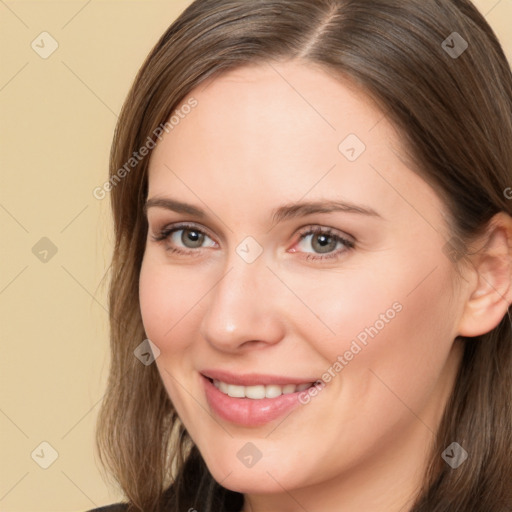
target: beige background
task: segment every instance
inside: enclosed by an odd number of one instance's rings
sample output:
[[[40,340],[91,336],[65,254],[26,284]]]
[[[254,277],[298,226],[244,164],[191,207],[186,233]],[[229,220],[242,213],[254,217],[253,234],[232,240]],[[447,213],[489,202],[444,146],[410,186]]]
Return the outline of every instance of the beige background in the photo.
[[[102,481],[93,448],[93,433],[108,369],[106,290],[101,284],[108,265],[111,243],[108,197],[100,202],[91,195],[94,188],[103,184],[107,175],[108,152],[117,115],[136,71],[155,41],[191,0],[85,1],[0,1],[0,132],[2,140],[0,202],[2,261],[0,280],[1,339],[0,458],[0,511],[82,511],[119,500],[120,494]],[[512,61],[512,0],[478,0],[477,4],[499,35]],[[58,44],[58,49],[45,60],[39,54],[52,48],[50,36],[38,36],[47,31]],[[46,470],[38,464],[51,462],[51,449],[40,443],[48,442],[59,455]]]

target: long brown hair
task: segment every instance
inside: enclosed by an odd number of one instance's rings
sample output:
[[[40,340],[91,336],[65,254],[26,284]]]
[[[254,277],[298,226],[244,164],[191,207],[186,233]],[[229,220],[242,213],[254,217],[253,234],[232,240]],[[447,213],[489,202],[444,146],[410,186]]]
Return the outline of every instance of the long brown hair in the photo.
[[[138,298],[138,283],[147,232],[143,207],[147,192],[148,158],[137,160],[121,178],[119,171],[133,156],[202,81],[243,65],[294,59],[313,64],[346,79],[375,100],[402,135],[403,144],[422,177],[435,188],[448,207],[454,240],[467,242],[482,231],[494,214],[503,211],[512,215],[512,204],[504,192],[512,183],[512,78],[509,64],[492,29],[469,0],[195,0],[159,39],[141,68],[122,109],[112,146],[110,170],[115,239],[110,280],[111,369],[97,427],[97,446],[101,460],[125,494],[133,510],[158,511],[165,501],[166,510],[178,512],[193,507],[202,512],[240,511],[243,495],[222,488],[212,477],[173,408],[154,364],[145,367],[134,355],[134,350],[145,338]],[[477,338],[461,339],[465,346],[459,373],[432,450],[430,468],[411,512],[506,512],[512,502],[511,482],[512,412],[512,347],[510,318],[506,315],[494,330]],[[441,460],[441,452],[455,440],[470,454],[465,464],[455,471]]]

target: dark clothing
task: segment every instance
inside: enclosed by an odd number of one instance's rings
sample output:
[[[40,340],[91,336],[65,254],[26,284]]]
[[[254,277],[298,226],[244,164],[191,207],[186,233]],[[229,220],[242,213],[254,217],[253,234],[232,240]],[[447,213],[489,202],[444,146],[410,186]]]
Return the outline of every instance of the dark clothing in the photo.
[[[86,512],[125,512],[128,508],[129,507],[125,504],[121,503],[116,503],[118,504],[114,504],[105,506],[98,508],[92,509]]]
[[[223,488],[211,479],[208,486],[217,488],[217,497],[211,498],[209,510],[214,510],[217,512],[240,512],[243,507],[243,495]],[[182,496],[180,502],[180,512],[196,511],[200,512],[202,508],[198,504],[207,500],[203,497],[208,494],[208,490],[204,490],[196,493],[201,496]],[[171,484],[165,491],[159,500],[157,506],[149,512],[170,512],[175,510],[175,490]],[[89,510],[86,512],[128,512],[129,508],[129,503],[116,503],[114,504],[105,506]],[[188,481],[189,488],[196,489],[194,482]]]

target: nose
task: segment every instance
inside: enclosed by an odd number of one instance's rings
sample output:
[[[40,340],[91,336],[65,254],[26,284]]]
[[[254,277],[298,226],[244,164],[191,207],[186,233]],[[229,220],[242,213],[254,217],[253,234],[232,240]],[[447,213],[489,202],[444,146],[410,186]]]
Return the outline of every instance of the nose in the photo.
[[[261,257],[253,263],[246,263],[235,253],[226,266],[227,270],[224,275],[208,295],[207,308],[200,325],[201,334],[211,346],[221,351],[235,353],[250,348],[261,348],[278,343],[285,336],[285,327],[284,312],[279,304],[278,282],[273,274],[266,266],[265,260]]]

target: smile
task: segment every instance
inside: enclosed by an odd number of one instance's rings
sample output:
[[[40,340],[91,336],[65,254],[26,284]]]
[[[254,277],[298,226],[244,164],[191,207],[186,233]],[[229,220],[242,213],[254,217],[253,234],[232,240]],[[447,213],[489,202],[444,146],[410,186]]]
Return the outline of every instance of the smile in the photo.
[[[301,404],[299,396],[315,384],[314,378],[309,382],[305,379],[271,375],[254,374],[246,375],[235,375],[227,372],[215,370],[209,370],[200,373],[206,400],[212,413],[219,418],[227,422],[247,427],[261,426],[286,415]]]

